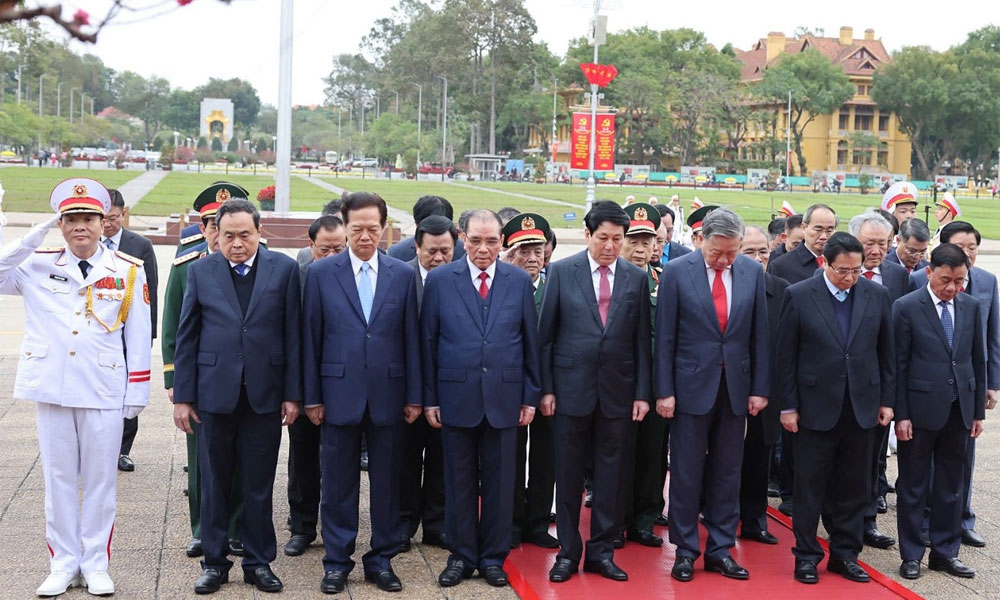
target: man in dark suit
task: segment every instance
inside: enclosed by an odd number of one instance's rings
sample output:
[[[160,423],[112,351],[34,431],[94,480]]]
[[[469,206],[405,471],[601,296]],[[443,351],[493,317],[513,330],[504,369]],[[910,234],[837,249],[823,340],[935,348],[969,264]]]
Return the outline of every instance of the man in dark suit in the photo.
[[[690,253],[691,249],[672,240],[674,232],[674,227],[675,213],[667,206],[659,203],[656,208],[660,215],[660,225],[657,229],[656,238],[657,246],[660,251],[660,256],[656,257],[650,261],[654,266],[662,266],[662,264]]]
[[[289,426],[288,481],[287,488],[291,537],[284,547],[284,553],[289,556],[301,556],[315,539],[318,521],[321,486],[320,459],[320,426],[312,423],[307,415],[303,413]],[[327,214],[316,219],[310,226],[308,233],[310,240],[309,250],[311,261],[305,264],[298,262],[303,291],[307,271],[313,263],[328,257],[340,254],[347,249],[347,237],[346,230],[340,217]]]
[[[927,266],[928,262],[925,258],[931,237],[928,226],[922,220],[910,218],[905,220],[900,223],[895,247],[891,248],[885,261],[901,265],[910,273],[921,271]]]
[[[566,582],[577,572],[584,548],[578,528],[586,462],[593,460],[593,500],[591,516],[591,536],[587,543],[584,570],[618,581],[627,581],[627,574],[613,562],[614,538],[622,531],[624,518],[619,491],[626,483],[624,461],[632,421],[641,421],[649,410],[652,349],[648,275],[619,256],[630,220],[622,208],[610,201],[597,202],[584,219],[587,250],[552,264],[542,303],[539,327],[542,363],[542,414],[555,415],[557,532],[561,547],[548,578],[554,582]]]
[[[117,250],[141,260],[146,276],[151,315],[152,339],[156,339],[157,334],[158,275],[156,258],[151,242],[146,238],[128,230],[123,226],[128,218],[128,209],[120,192],[115,189],[108,189],[111,200],[111,208],[102,219],[102,232],[100,243],[113,251]],[[124,420],[123,434],[118,462],[118,470],[128,472],[134,471],[135,465],[129,455],[138,429],[138,417]]]
[[[301,269],[302,284],[304,285],[305,269],[309,265],[314,262],[314,258],[312,245],[300,249],[296,255],[296,260]],[[340,218],[341,212],[342,202],[340,198],[335,198],[324,205],[321,211],[320,217],[327,216],[332,216]]]
[[[868,574],[856,563],[862,548],[863,510],[870,500],[872,436],[876,424],[886,425],[892,420],[895,388],[895,361],[888,289],[861,276],[864,246],[849,233],[839,232],[832,235],[824,246],[824,273],[788,287],[780,319],[778,361],[781,365],[782,425],[795,439],[794,530],[795,579],[804,583],[818,583],[817,563],[825,556],[816,536],[821,509],[828,507],[830,515],[830,555],[827,569],[855,582],[869,582]]]
[[[423,219],[435,215],[444,216],[450,220],[454,220],[453,207],[445,198],[432,195],[427,195],[419,198],[413,207],[412,213],[416,227]],[[387,252],[389,256],[405,262],[413,260],[416,256],[415,238],[406,238],[392,245]],[[457,240],[453,255],[453,260],[457,261],[466,255],[462,240]]]
[[[440,430],[430,426],[426,419],[419,418],[404,426],[402,477],[400,486],[401,552],[408,552],[411,548],[411,539],[416,533],[418,526],[423,526],[422,544],[446,548],[445,525],[445,498],[443,449]],[[434,215],[422,220],[415,233],[417,256],[408,263],[416,272],[415,281],[418,313],[422,307],[422,300],[425,280],[430,271],[452,262],[454,247],[457,240],[457,230],[451,220],[444,216]]]
[[[502,566],[510,550],[517,428],[527,426],[534,417],[540,391],[536,317],[531,279],[524,271],[497,260],[503,240],[501,219],[490,210],[473,212],[463,235],[468,252],[466,259],[436,269],[427,276],[421,313],[421,327],[425,415],[431,426],[442,429],[445,463],[445,515],[447,540],[451,555],[438,580],[443,587],[458,585],[477,569],[491,586],[507,586],[508,580]],[[535,229],[531,233],[544,241],[544,234]]]
[[[986,408],[991,411],[996,405],[1000,383],[1000,299],[998,295],[997,278],[990,272],[975,266],[981,237],[980,233],[968,222],[954,221],[943,228],[940,234],[941,243],[953,243],[964,251],[970,262],[970,267],[963,291],[979,300],[980,313],[986,344],[987,370]],[[966,457],[963,496],[962,543],[974,547],[985,547],[986,541],[975,529],[976,516],[971,505],[971,486],[974,472],[975,452],[975,439],[969,441],[969,447]],[[926,269],[912,273],[910,279],[911,289],[926,287],[927,277]],[[925,515],[923,530],[927,531],[928,519]]]
[[[803,219],[802,215],[796,214],[783,219],[783,232],[781,236],[781,241],[771,253],[769,261],[773,261],[780,256],[791,252],[797,248],[802,242],[804,238]]]
[[[900,575],[909,580],[920,576],[920,563],[925,550],[920,534],[925,507],[930,507],[930,552],[929,568],[965,578],[973,577],[976,572],[957,558],[962,535],[964,464],[970,439],[976,439],[983,430],[987,384],[986,347],[978,299],[960,292],[965,283],[970,262],[961,249],[952,244],[944,243],[932,252],[927,286],[906,296],[895,304],[893,314],[898,358],[897,423],[899,475],[897,490],[901,559]]]
[[[282,426],[293,423],[299,412],[301,397],[300,346],[300,275],[295,260],[260,246],[259,213],[249,201],[232,199],[219,205],[216,217],[220,239],[220,251],[190,265],[177,336],[174,387],[174,421],[178,428],[191,434],[191,419],[198,423],[199,465],[202,480],[201,535],[204,553],[203,570],[195,586],[196,593],[213,593],[227,580],[231,562],[226,558],[230,487],[236,463],[241,469],[244,508],[240,526],[245,555],[243,559],[244,581],[271,593],[284,587],[269,566],[276,556],[276,542],[272,519],[272,494]]]
[[[803,216],[802,227],[802,241],[793,249],[770,261],[767,270],[771,274],[783,279],[791,285],[812,277],[823,264],[823,249],[826,241],[836,231],[839,221],[833,209],[823,204],[816,204],[809,207]],[[790,436],[783,429],[780,433],[780,455],[779,474],[781,503],[778,509],[785,514],[791,516],[793,512],[794,467],[794,453],[795,447]]]
[[[552,423],[553,417],[536,414],[529,427],[519,427],[517,431],[517,452],[513,512],[514,523],[511,546],[516,548],[523,540],[541,547],[551,549],[558,548],[558,541],[548,533],[555,481],[554,435]],[[551,231],[547,219],[536,213],[520,213],[508,221],[503,228],[505,252],[501,259],[525,271],[532,279],[534,305],[539,312],[544,292],[544,279],[540,273],[544,263],[544,250]]]
[[[848,225],[849,233],[860,241],[864,251],[861,276],[884,286],[889,292],[890,305],[909,291],[909,280],[907,272],[903,267],[885,260],[892,235],[892,226],[877,209],[871,208],[864,213],[852,217]],[[895,539],[880,532],[877,526],[877,515],[887,512],[886,494],[889,488],[885,472],[889,433],[889,426],[879,425],[875,428],[871,463],[872,467],[871,500],[865,510],[863,532],[863,540],[866,545],[883,549],[895,544]]]
[[[701,554],[698,530],[699,511],[703,516],[709,533],[705,551],[705,569],[733,579],[748,579],[749,573],[729,556],[734,545],[739,514],[739,490],[746,414],[756,415],[767,406],[770,383],[769,345],[764,271],[756,262],[739,254],[744,231],[743,221],[729,209],[715,209],[704,218],[701,233],[703,240],[700,250],[667,265],[661,279],[657,303],[655,389],[657,414],[672,419],[670,443],[671,463],[668,516],[670,541],[677,545],[676,558],[670,575],[679,581],[689,581],[694,577],[693,562]]]
[[[352,558],[358,529],[361,435],[365,436],[369,453],[370,509],[372,530],[371,549],[362,556],[365,578],[384,591],[401,591],[402,585],[389,563],[399,548],[399,469],[401,461],[403,421],[412,422],[420,415],[420,378],[418,317],[414,271],[400,261],[376,252],[388,219],[384,200],[375,193],[356,192],[343,195],[342,214],[348,237],[349,251],[309,267],[303,302],[303,334],[305,409],[310,421],[321,426],[322,535],[326,552],[321,590],[330,594],[345,590],[347,577],[355,564]]]
[[[766,272],[764,278],[768,325],[771,394],[767,406],[756,415],[748,416],[741,473],[740,504],[741,538],[771,545],[778,544],[778,539],[767,530],[767,493],[770,474],[771,452],[778,439],[780,400],[776,383],[776,379],[779,369],[776,357],[777,351],[777,329],[784,292],[788,285],[785,281]],[[770,257],[767,235],[759,226],[746,226],[740,252],[745,256],[758,262],[765,270]]]

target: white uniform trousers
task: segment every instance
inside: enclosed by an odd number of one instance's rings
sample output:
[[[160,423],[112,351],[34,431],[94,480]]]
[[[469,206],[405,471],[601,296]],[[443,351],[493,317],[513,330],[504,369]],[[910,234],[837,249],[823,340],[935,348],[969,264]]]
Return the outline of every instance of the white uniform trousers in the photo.
[[[122,409],[105,410],[85,408],[69,408],[49,403],[37,402],[37,424],[45,487],[46,536],[50,555],[50,571],[85,574],[108,570],[116,509],[117,462],[123,426]],[[82,511],[80,499],[80,484],[82,484]]]

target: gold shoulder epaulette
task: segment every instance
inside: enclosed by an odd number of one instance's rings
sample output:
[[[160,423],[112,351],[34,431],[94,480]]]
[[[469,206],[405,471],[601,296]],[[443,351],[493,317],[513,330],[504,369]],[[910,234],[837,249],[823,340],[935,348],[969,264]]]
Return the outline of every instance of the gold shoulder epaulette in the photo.
[[[117,256],[129,262],[138,266],[143,266],[144,261],[138,258],[125,253],[117,249],[115,252]]]
[[[205,236],[199,232],[199,233],[183,238],[179,240],[179,244],[184,245],[202,240]]]
[[[36,253],[54,253],[61,252],[66,248],[59,246],[53,246],[49,247],[42,247],[35,250]]]
[[[173,261],[173,265],[180,265],[195,259],[201,256],[201,253],[198,251],[193,251],[177,258]]]

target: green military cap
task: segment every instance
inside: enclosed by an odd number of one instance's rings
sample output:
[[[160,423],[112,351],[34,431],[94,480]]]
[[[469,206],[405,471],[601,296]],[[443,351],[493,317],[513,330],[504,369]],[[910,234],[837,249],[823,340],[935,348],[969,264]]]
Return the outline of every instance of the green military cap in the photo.
[[[627,236],[645,234],[655,235],[660,224],[661,218],[658,210],[652,205],[645,203],[633,203],[623,207],[630,219],[630,225],[626,233]]]
[[[703,220],[712,212],[719,207],[715,205],[705,205],[692,212],[688,217],[686,222],[691,229],[693,233],[701,231]]]
[[[546,237],[550,232],[550,227],[546,219],[537,213],[522,213],[509,220],[503,228],[504,248],[512,248],[523,244],[546,243]]]
[[[249,199],[249,192],[241,186],[232,183],[220,181],[214,183],[200,193],[194,201],[194,209],[200,213],[201,218],[214,215],[222,203],[233,198],[240,199]]]

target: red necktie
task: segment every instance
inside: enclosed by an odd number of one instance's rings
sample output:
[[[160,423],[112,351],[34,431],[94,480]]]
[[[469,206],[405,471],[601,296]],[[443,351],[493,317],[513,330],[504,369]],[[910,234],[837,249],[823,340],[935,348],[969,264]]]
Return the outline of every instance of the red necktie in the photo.
[[[863,273],[864,277],[869,280],[873,280],[875,273],[874,271],[867,271]]]
[[[913,270],[912,267],[906,267],[906,269],[908,273],[912,273]]]
[[[489,289],[487,283],[488,274],[484,271],[478,276],[481,282],[479,286],[479,293],[484,301],[488,297]]]
[[[824,265],[824,257],[822,256],[817,256],[816,259],[816,263],[817,261],[818,268],[822,268]]]
[[[599,295],[598,302],[599,314],[603,325],[606,325],[610,307],[611,290],[608,275],[610,271],[609,267],[603,265],[598,267],[600,274]]]
[[[712,296],[721,332],[725,333],[728,320],[727,307],[727,295],[723,279],[723,271],[715,268],[715,276],[712,288]]]

